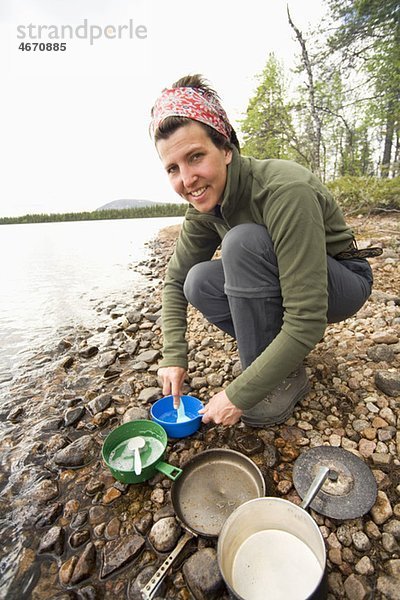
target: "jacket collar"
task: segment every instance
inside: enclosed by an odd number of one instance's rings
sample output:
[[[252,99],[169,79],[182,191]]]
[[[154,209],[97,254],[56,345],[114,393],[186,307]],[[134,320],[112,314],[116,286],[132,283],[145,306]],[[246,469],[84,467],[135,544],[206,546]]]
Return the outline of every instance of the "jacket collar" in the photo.
[[[236,208],[241,202],[243,197],[247,190],[250,190],[251,183],[250,172],[250,159],[241,156],[239,152],[236,148],[233,148],[232,153],[232,160],[228,167],[227,180],[221,205],[223,214],[227,217],[234,212]]]

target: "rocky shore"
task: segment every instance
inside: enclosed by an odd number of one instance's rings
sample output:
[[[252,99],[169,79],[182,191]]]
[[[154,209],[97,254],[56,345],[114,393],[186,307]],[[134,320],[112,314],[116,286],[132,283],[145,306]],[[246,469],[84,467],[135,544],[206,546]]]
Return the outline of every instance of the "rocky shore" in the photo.
[[[9,600],[53,600],[141,599],[140,591],[183,534],[170,502],[171,481],[160,474],[143,484],[129,485],[117,482],[101,459],[101,446],[108,433],[123,422],[149,417],[151,403],[163,395],[156,376],[161,347],[161,282],[177,233],[176,227],[163,230],[151,246],[152,258],[134,267],[149,277],[149,287],[113,304],[98,303],[99,325],[95,332],[83,328],[64,331],[51,348],[41,349],[19,377],[1,387],[0,424],[0,574],[0,597]],[[267,429],[255,429],[239,424],[231,428],[204,425],[190,438],[169,441],[165,459],[179,467],[197,453],[210,448],[230,448],[248,455],[260,468],[266,480],[267,494],[301,502],[291,479],[294,461],[307,449],[323,445],[344,448],[359,457],[370,467],[379,488],[376,503],[365,516],[351,520],[334,520],[310,510],[326,542],[329,598],[400,600],[400,273],[399,269],[400,231],[398,219],[388,216],[353,219],[360,246],[382,245],[384,255],[371,261],[376,283],[371,298],[355,317],[329,327],[324,338],[307,358],[306,365],[313,389],[285,424]],[[189,378],[185,389],[205,401],[241,372],[235,342],[189,309]],[[216,563],[216,540],[199,538],[191,540],[160,589],[157,599],[229,599]]]

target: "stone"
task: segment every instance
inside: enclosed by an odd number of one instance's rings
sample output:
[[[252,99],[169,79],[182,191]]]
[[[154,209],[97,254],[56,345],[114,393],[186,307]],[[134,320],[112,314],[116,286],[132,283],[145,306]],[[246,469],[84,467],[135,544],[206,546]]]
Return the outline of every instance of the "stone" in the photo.
[[[66,427],[71,426],[77,423],[85,413],[85,408],[83,407],[75,407],[68,409],[64,415],[64,423]]]
[[[98,357],[98,367],[101,368],[106,368],[114,364],[118,356],[116,351],[114,350],[108,350],[110,351],[102,352]]]
[[[97,354],[99,350],[97,346],[87,346],[85,347],[79,351],[79,356],[83,358],[89,359]]]
[[[105,536],[107,540],[111,540],[117,538],[119,534],[121,526],[121,523],[118,517],[113,517],[106,526],[105,531]]]
[[[396,333],[389,331],[382,331],[380,332],[372,333],[371,338],[376,344],[396,344],[399,340],[399,338]]]
[[[36,516],[34,523],[39,528],[48,526],[53,524],[60,514],[62,513],[63,507],[61,503],[54,503],[48,507]]]
[[[368,556],[364,556],[356,563],[355,568],[356,572],[361,575],[372,575],[374,572],[374,567],[372,563],[370,558]]]
[[[355,547],[355,548],[361,552],[366,552],[371,548],[371,544],[367,536],[364,532],[360,531],[357,531],[352,534],[352,540]]]
[[[375,374],[375,385],[382,391],[386,394],[392,397],[396,397],[400,395],[400,373],[397,371],[377,371]]]
[[[90,435],[84,435],[73,442],[66,447],[57,452],[54,456],[54,461],[56,465],[67,467],[76,467],[88,464],[97,454],[98,448],[93,439]]]
[[[111,486],[111,487],[107,489],[102,499],[102,502],[106,505],[110,504],[122,495],[120,490],[116,489],[115,487]]]
[[[187,585],[191,592],[197,600],[217,600],[221,598],[224,588],[224,582],[218,567],[217,556],[214,548],[204,548],[193,554],[185,563],[183,567],[183,574]]]
[[[380,525],[384,523],[393,515],[393,511],[389,500],[385,492],[378,490],[377,494],[377,498],[375,503],[373,507],[371,508],[370,513],[374,522],[378,525]]]
[[[103,549],[101,572],[101,577],[106,577],[118,569],[134,560],[138,555],[142,549],[145,543],[145,539],[140,534],[132,534],[119,539],[110,541],[106,543]]]
[[[140,393],[138,397],[139,401],[144,403],[153,402],[158,399],[161,398],[162,394],[162,389],[159,387],[151,387],[147,388],[144,388]]]
[[[237,436],[236,441],[238,450],[247,456],[251,456],[258,453],[263,452],[264,448],[264,444],[262,440],[258,436],[249,434],[249,435]]]
[[[390,363],[394,360],[395,354],[393,348],[385,344],[386,345],[373,346],[367,349],[367,356],[374,362],[383,362]]]
[[[398,552],[399,548],[399,545],[395,538],[393,534],[385,532],[382,535],[382,545],[385,551],[391,554]]]
[[[367,599],[371,591],[368,585],[365,580],[362,576],[358,576],[354,574],[350,574],[344,582],[344,586],[347,597],[350,600],[362,600]]]
[[[206,377],[193,377],[190,382],[191,386],[194,390],[198,390],[204,387],[207,387],[208,383]]]
[[[122,419],[122,423],[126,423],[132,421],[141,420],[145,419],[144,420],[148,419],[149,414],[148,413],[148,409],[143,407],[130,407],[124,414]]]
[[[71,579],[71,583],[74,585],[86,579],[91,575],[95,568],[96,564],[96,548],[93,542],[88,543],[79,559],[75,566]]]
[[[400,600],[400,590],[399,579],[391,576],[381,575],[377,580],[377,589],[383,596],[387,600]]]
[[[94,415],[104,410],[109,407],[112,401],[112,396],[109,394],[102,394],[91,400],[88,404],[88,408],[92,415]]]
[[[210,387],[214,387],[214,388],[222,386],[223,380],[223,375],[219,373],[212,373],[206,377],[207,383]]]
[[[170,552],[175,547],[176,543],[180,536],[181,532],[181,528],[180,526],[174,517],[167,517],[159,520],[153,525],[148,536],[149,540],[156,550],[160,552]]]
[[[81,546],[85,543],[90,539],[90,531],[86,529],[83,530],[77,531],[76,531],[72,533],[69,539],[69,543],[73,549]]]
[[[52,481],[48,479],[44,479],[37,484],[31,491],[31,499],[40,502],[44,503],[49,501],[57,497],[59,493],[57,481]]]
[[[62,585],[66,586],[70,583],[75,566],[78,561],[77,557],[73,555],[65,562],[61,566],[59,570],[59,580]]]
[[[41,539],[38,550],[38,554],[49,553],[55,553],[58,557],[62,555],[64,548],[65,533],[63,528],[58,526],[53,526],[47,531]]]
[[[148,350],[143,352],[141,352],[136,358],[138,362],[142,361],[146,363],[152,363],[157,360],[160,355],[160,351],[158,350]]]

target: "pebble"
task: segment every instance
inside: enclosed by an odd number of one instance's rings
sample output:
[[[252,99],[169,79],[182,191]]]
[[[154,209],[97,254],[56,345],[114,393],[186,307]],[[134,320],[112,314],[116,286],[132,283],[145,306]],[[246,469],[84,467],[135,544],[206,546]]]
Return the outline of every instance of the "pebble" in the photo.
[[[170,552],[174,547],[181,534],[181,528],[174,517],[166,517],[157,521],[152,527],[148,536],[149,540],[156,550],[160,552]]]

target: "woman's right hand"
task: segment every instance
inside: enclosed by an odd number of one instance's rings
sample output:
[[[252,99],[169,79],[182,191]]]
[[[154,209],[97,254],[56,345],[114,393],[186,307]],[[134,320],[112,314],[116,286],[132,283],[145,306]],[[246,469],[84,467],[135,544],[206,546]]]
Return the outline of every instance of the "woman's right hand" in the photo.
[[[180,397],[182,394],[182,386],[186,376],[186,370],[182,367],[175,367],[172,366],[168,367],[163,367],[159,368],[157,373],[162,383],[162,392],[164,396],[171,395],[173,396],[173,405],[175,409],[179,407],[180,401]]]

